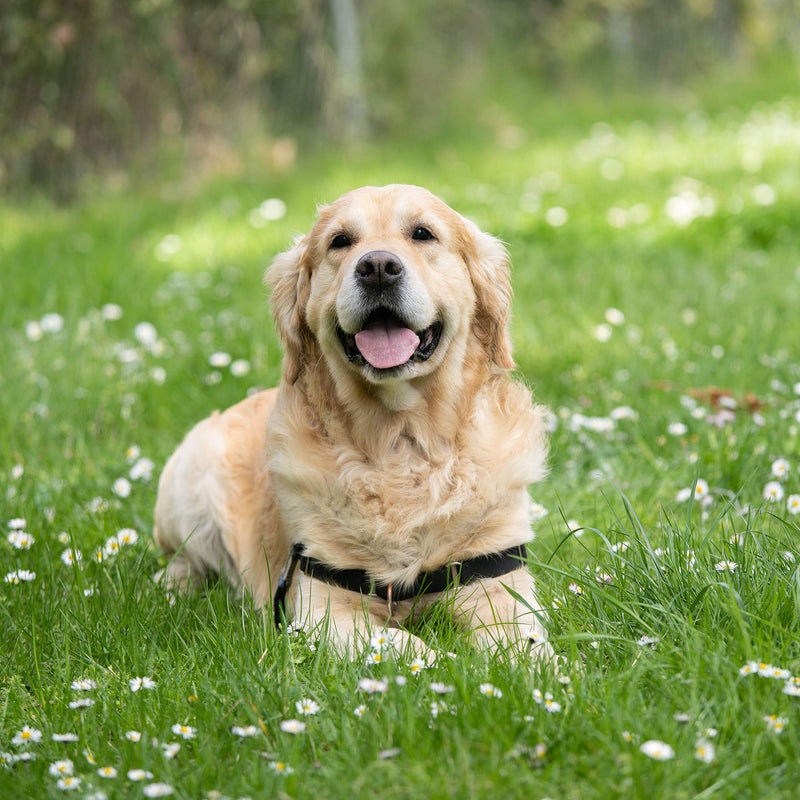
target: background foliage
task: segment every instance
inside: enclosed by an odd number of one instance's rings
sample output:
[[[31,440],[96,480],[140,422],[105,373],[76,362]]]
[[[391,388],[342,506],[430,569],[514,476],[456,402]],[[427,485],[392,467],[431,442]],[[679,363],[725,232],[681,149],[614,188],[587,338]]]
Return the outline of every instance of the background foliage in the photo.
[[[454,126],[479,125],[495,118],[495,99],[506,85],[525,85],[526,101],[534,105],[545,87],[569,88],[593,82],[606,93],[635,83],[676,84],[715,65],[745,66],[767,53],[795,48],[800,42],[798,0],[678,0],[666,4],[636,0],[568,0],[564,2],[489,0],[374,0],[225,0],[221,2],[186,0],[43,0],[7,0],[0,8],[0,188],[38,186],[62,198],[73,196],[83,175],[112,167],[157,175],[165,149],[193,168],[236,169],[240,156],[236,143],[255,134],[264,142],[257,157],[280,167],[293,162],[298,144],[439,132]]]

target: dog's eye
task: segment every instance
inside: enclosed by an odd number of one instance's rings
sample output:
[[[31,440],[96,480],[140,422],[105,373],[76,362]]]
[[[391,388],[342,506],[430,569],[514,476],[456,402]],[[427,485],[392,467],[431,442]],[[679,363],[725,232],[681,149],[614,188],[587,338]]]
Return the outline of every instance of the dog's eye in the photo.
[[[351,241],[349,237],[345,234],[340,233],[333,238],[330,245],[331,249],[340,249],[348,247],[351,245]]]
[[[432,240],[436,237],[426,228],[421,226],[416,228],[413,232],[412,239],[420,241],[427,241]]]

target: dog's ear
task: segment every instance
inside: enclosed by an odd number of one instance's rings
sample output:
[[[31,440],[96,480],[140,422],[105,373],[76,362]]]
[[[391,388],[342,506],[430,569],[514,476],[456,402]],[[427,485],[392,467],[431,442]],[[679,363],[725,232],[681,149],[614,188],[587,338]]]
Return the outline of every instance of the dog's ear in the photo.
[[[284,350],[283,372],[285,379],[291,383],[296,382],[302,370],[304,358],[308,351],[308,346],[313,337],[306,321],[305,310],[310,291],[311,269],[308,257],[308,236],[295,241],[294,246],[287,251],[277,255],[266,272],[265,283],[270,290],[270,304],[275,322]]]
[[[465,220],[468,232],[467,255],[466,259],[476,296],[476,305],[473,327],[474,334],[483,346],[491,362],[502,369],[512,369],[516,366],[513,360],[509,323],[512,293],[510,278],[510,264],[508,252],[501,241],[483,232],[472,222]]]

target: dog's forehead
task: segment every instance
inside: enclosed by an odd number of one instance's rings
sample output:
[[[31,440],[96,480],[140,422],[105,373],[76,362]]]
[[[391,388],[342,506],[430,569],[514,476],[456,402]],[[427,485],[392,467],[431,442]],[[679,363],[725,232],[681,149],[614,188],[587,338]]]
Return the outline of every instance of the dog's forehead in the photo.
[[[318,233],[337,226],[362,231],[388,233],[403,228],[412,222],[433,224],[438,221],[451,223],[459,216],[441,200],[427,190],[420,187],[407,185],[391,185],[382,187],[365,187],[346,193],[321,211],[315,228]]]

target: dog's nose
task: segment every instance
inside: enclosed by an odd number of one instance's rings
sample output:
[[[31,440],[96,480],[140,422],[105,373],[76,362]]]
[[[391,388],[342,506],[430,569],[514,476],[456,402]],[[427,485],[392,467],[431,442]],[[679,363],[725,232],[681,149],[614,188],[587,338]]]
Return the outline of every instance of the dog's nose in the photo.
[[[355,269],[359,282],[367,288],[380,290],[388,287],[397,282],[402,277],[404,269],[403,264],[397,256],[387,251],[373,251],[364,255],[358,260]]]

